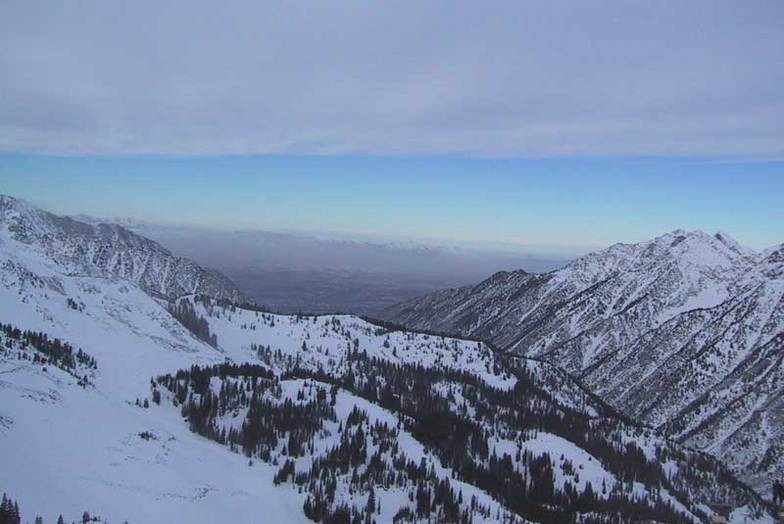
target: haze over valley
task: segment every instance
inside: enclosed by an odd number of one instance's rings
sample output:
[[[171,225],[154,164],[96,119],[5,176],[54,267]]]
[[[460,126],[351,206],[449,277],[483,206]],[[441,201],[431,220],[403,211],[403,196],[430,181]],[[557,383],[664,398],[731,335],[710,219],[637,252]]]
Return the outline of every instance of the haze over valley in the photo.
[[[124,219],[114,219],[129,229],[159,242],[178,255],[192,259],[204,266],[216,269],[230,278],[254,301],[280,312],[332,313],[337,312],[377,315],[386,308],[433,290],[468,285],[500,270],[524,269],[536,272],[545,272],[566,264],[568,260],[563,253],[537,253],[536,247],[479,248],[412,241],[368,239],[360,240],[327,233],[314,235],[245,230],[223,230],[184,226],[165,226]],[[86,216],[73,217],[93,224],[108,221]]]

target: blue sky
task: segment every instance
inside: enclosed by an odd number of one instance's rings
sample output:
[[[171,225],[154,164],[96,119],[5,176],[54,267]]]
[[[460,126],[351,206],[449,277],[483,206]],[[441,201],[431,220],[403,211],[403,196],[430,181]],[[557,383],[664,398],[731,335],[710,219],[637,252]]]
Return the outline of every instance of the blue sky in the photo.
[[[686,2],[499,0],[489,5],[468,0],[296,2],[240,0],[222,11],[206,0],[56,3],[34,0],[5,0],[0,7],[0,189],[56,211],[220,227],[339,232],[406,238],[548,246],[578,251],[619,241],[637,241],[677,228],[723,230],[756,249],[784,241],[782,209],[784,190],[784,30],[784,1],[693,0]]]
[[[0,190],[59,213],[84,213],[104,217],[129,217],[151,221],[225,228],[342,233],[461,243],[511,244],[576,252],[621,241],[639,241],[677,228],[727,232],[745,245],[761,248],[784,241],[784,162],[692,159],[475,159],[436,157],[312,156],[136,157],[72,157],[0,155]]]

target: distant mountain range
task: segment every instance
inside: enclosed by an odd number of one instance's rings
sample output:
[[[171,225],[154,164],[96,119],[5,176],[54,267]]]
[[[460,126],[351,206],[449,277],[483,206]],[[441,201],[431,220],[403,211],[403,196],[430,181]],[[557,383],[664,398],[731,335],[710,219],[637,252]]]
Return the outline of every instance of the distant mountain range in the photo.
[[[191,261],[174,257],[158,244],[115,225],[92,225],[56,216],[9,197],[0,198],[0,488],[19,503],[23,522],[40,515],[49,523],[63,513],[65,521],[130,522],[340,522],[606,523],[650,521],[705,524],[724,512],[733,523],[773,524],[772,507],[716,459],[681,445],[625,418],[554,364],[496,353],[483,342],[415,332],[349,315],[279,315],[233,302],[242,295],[230,282]]]
[[[567,370],[621,412],[653,426],[681,442],[709,452],[730,464],[740,476],[765,492],[774,479],[784,477],[784,246],[779,245],[758,253],[743,247],[725,234],[678,230],[639,244],[619,244],[580,258],[561,269],[537,275],[523,271],[501,272],[476,285],[436,292],[387,309],[385,318],[410,327],[478,337],[495,343],[509,353],[547,360]]]

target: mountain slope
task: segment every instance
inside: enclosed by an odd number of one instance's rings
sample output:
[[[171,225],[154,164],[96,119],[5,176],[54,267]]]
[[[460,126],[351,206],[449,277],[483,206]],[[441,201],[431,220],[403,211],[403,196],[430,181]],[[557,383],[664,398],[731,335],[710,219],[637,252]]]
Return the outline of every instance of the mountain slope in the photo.
[[[218,273],[205,270],[189,259],[174,256],[159,244],[115,224],[102,224],[92,225],[66,217],[61,217],[33,207],[25,202],[5,195],[0,195],[0,227],[7,238],[26,244],[57,264],[67,273],[97,276],[110,276],[130,280],[152,295],[168,299],[173,299],[186,294],[197,293],[243,302],[244,296],[231,281]]]
[[[249,471],[245,461],[193,435],[180,422],[176,410],[155,415],[135,404],[135,399],[146,395],[151,376],[195,363],[206,364],[223,362],[224,355],[191,336],[161,305],[131,282],[61,274],[57,265],[33,258],[22,267],[18,251],[13,255],[13,271],[9,272],[5,263],[0,271],[0,319],[24,330],[40,331],[86,352],[97,361],[97,370],[91,371],[86,388],[79,385],[79,379],[49,362],[43,363],[44,354],[31,344],[24,344],[7,335],[1,335],[0,389],[0,486],[20,502],[25,518],[32,521],[32,510],[52,523],[62,513],[68,522],[77,520],[86,509],[113,522],[161,522],[165,515],[195,522],[215,522],[224,519],[248,523],[261,511],[282,522],[303,522],[300,499],[272,486],[273,471]],[[144,431],[156,436],[154,441],[139,438]],[[261,499],[278,501],[276,505],[252,501]],[[0,251],[6,257],[5,242]],[[69,306],[69,297],[77,307]]]
[[[782,333],[784,329],[784,284],[781,247],[757,254],[743,248],[726,235],[676,231],[646,242],[632,245],[619,244],[581,258],[561,270],[537,276],[523,272],[500,273],[475,286],[436,293],[396,306],[387,312],[386,318],[411,327],[485,338],[515,354],[545,359],[580,377],[595,392],[624,413],[659,428],[679,440],[718,455],[762,491],[767,491],[774,478],[784,475],[782,459],[781,402],[784,380]]]
[[[731,504],[733,522],[773,522],[759,498],[712,459],[661,439],[649,430],[624,423],[552,365],[534,361],[505,359],[482,343],[389,329],[349,315],[289,316],[244,309],[223,299],[189,296],[178,297],[178,308],[147,293],[132,280],[101,272],[77,256],[64,263],[59,253],[46,250],[51,240],[43,235],[17,240],[14,232],[0,231],[0,464],[0,487],[20,503],[25,520],[39,514],[53,522],[61,512],[70,522],[86,511],[110,522],[252,522],[261,519],[285,523],[352,515],[382,522],[402,521],[545,522],[573,521],[598,522],[652,518],[672,522],[706,522],[714,512],[707,504],[719,501]]]

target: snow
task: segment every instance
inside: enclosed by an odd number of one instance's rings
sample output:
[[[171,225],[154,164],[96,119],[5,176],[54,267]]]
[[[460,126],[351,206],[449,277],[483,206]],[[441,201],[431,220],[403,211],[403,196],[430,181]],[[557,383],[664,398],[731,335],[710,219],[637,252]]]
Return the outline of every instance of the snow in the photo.
[[[0,236],[0,321],[25,329],[43,331],[95,356],[98,364],[93,387],[81,388],[73,377],[55,367],[39,365],[0,356],[0,485],[21,505],[24,519],[33,519],[32,510],[53,523],[61,512],[68,521],[77,520],[85,509],[114,522],[252,522],[262,515],[276,522],[305,522],[300,494],[272,485],[275,468],[267,466],[247,467],[247,460],[190,432],[176,409],[152,405],[148,410],[135,406],[135,399],[148,395],[150,377],[195,364],[221,363],[226,356],[194,338],[156,301],[131,282],[118,279],[71,275],[39,253],[5,235]],[[82,312],[67,307],[68,297],[84,305]],[[146,441],[138,436],[141,431],[151,431],[158,439]]]
[[[761,524],[774,524],[774,519],[770,516],[762,516],[764,517],[755,516],[748,506],[743,506],[732,511],[729,518],[729,524],[745,524],[749,522],[757,522]]]
[[[488,494],[472,485],[456,479],[451,475],[451,470],[444,467],[436,456],[430,453],[407,431],[400,429],[397,441],[400,450],[407,458],[418,464],[424,459],[429,469],[432,465],[438,479],[448,479],[454,491],[462,491],[465,504],[475,496],[478,503],[489,508],[493,517],[499,510],[503,515],[507,511]],[[370,426],[378,422],[385,423],[391,427],[396,427],[398,423],[396,415],[362,398],[340,390],[337,395],[334,408],[339,421],[344,421],[355,407],[366,412]],[[392,518],[399,508],[406,506],[414,507],[408,499],[408,491],[396,489],[385,490],[376,489],[376,501],[386,510],[375,518],[378,523],[392,523]],[[313,395],[318,388],[329,390],[330,385],[311,380],[298,380],[281,381],[284,396],[296,402],[299,390],[314,388]],[[315,454],[318,455],[338,443],[337,424],[327,424],[331,436],[321,439],[315,449]],[[297,471],[301,471],[310,467],[311,457],[298,458],[295,462]],[[476,513],[472,521],[479,523],[484,522],[495,522],[494,517],[484,519]],[[369,440],[368,447],[368,456],[375,452],[374,446]],[[356,495],[352,496],[343,491],[344,499],[357,500]],[[309,396],[299,402],[307,402]],[[345,485],[340,486],[345,490]]]
[[[597,495],[601,497],[603,483],[605,483],[609,494],[609,492],[616,483],[615,477],[605,469],[597,459],[571,442],[556,435],[544,432],[540,432],[534,437],[521,443],[522,448],[530,451],[536,456],[547,454],[551,457],[556,477],[556,483],[562,490],[564,482],[568,480],[580,491],[584,490],[589,481]],[[567,477],[560,467],[562,463],[561,456],[566,460],[570,461],[574,464],[575,471],[579,476],[579,481],[576,481],[574,476]]]
[[[109,389],[81,388],[72,377],[50,365],[45,373],[40,366],[29,364],[20,366],[3,361],[0,365],[0,395],[3,417],[10,421],[10,427],[0,430],[1,455],[0,484],[19,502],[22,509],[32,508],[48,522],[54,522],[61,513],[68,521],[77,519],[85,510],[114,522],[220,522],[252,522],[262,513],[274,522],[307,522],[301,510],[303,500],[293,491],[275,487],[271,480],[276,468],[264,466],[249,468],[246,459],[190,432],[175,409],[155,406],[144,409],[127,402]],[[143,431],[152,432],[157,440],[143,440],[138,434]]]
[[[396,363],[421,365],[427,367],[468,371],[480,377],[491,386],[506,390],[513,388],[517,378],[506,372],[495,372],[493,368],[494,357],[491,349],[482,343],[445,337],[407,332],[390,332],[353,315],[327,315],[300,317],[293,315],[278,315],[235,308],[231,310],[213,304],[206,307],[202,304],[197,305],[196,311],[208,319],[211,331],[217,335],[219,345],[233,360],[242,361],[256,359],[251,349],[251,344],[271,346],[272,351],[279,350],[285,355],[300,359],[300,365],[321,366],[327,370],[335,370],[343,357],[355,346],[360,352],[367,351],[368,356]],[[304,341],[308,350],[302,351]]]
[[[490,350],[475,343],[424,335],[380,334],[379,328],[353,316],[329,316],[299,322],[295,317],[275,316],[275,326],[263,325],[253,311],[222,312],[208,318],[221,346],[217,350],[196,339],[170,316],[164,306],[132,283],[122,279],[71,275],[39,253],[5,236],[0,236],[0,320],[21,328],[45,332],[89,353],[99,363],[91,386],[83,389],[72,376],[57,368],[0,356],[0,483],[20,505],[27,519],[33,510],[51,522],[60,514],[74,521],[86,510],[112,522],[253,522],[262,517],[269,522],[306,522],[302,509],[305,496],[285,484],[275,487],[271,480],[278,468],[255,461],[251,468],[246,458],[190,432],[177,410],[163,403],[146,409],[135,406],[135,399],[148,397],[150,378],[195,364],[206,365],[230,360],[258,362],[249,343],[269,344],[288,355],[307,354],[301,358],[328,366],[348,349],[350,340],[359,339],[359,349],[386,360],[473,370],[495,386],[510,389],[516,380],[511,376],[492,373]],[[363,400],[341,392],[337,409],[346,414],[354,404],[362,406],[375,419],[395,420],[393,415]],[[376,493],[390,520],[405,493]],[[417,459],[427,454],[409,434],[401,442],[406,453]],[[492,507],[498,506],[476,488],[458,483],[469,496],[474,493]],[[258,330],[240,329],[241,322],[257,321]],[[341,322],[345,337],[330,330],[333,322]],[[69,298],[84,306],[78,311],[67,306]],[[146,430],[156,437],[146,441],[138,435]],[[300,349],[304,340],[310,348],[306,353]],[[450,472],[438,466],[439,475]]]

